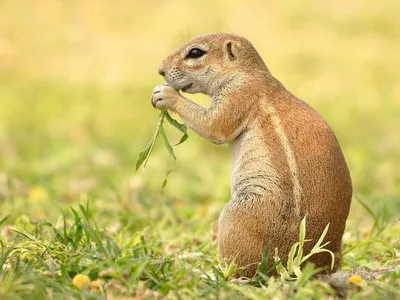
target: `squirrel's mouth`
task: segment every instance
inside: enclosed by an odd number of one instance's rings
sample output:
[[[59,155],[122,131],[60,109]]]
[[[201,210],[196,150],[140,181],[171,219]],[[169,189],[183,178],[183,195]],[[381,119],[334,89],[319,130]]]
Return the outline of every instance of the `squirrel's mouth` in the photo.
[[[187,92],[185,91],[187,90],[194,84],[192,83],[191,83],[187,85],[181,89],[183,92]]]

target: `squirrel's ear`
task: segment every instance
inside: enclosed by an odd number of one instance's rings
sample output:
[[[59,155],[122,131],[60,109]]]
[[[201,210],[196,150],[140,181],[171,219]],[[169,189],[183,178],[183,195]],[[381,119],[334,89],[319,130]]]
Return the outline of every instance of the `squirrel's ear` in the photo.
[[[229,40],[224,43],[224,49],[229,59],[229,60],[233,61],[237,59],[238,51],[238,46],[236,42]]]

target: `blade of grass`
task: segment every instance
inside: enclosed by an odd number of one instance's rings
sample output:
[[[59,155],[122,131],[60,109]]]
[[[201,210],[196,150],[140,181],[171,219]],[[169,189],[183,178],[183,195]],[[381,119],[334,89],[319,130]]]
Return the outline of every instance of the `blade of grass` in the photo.
[[[369,240],[358,244],[354,246],[347,249],[348,250],[343,251],[343,256],[348,254],[350,252],[358,248],[360,248],[364,246],[366,246],[373,243],[379,243],[386,247],[390,252],[394,253],[395,251],[391,245],[382,240],[374,239],[373,240]]]
[[[3,252],[1,257],[0,258],[0,274],[3,270],[3,267],[6,262],[8,257],[13,250],[15,249],[13,245],[12,247],[8,248],[5,252]]]
[[[11,214],[10,212],[8,213],[1,219],[0,220],[0,227],[4,222],[5,224],[5,222],[9,217]]]
[[[173,126],[183,133],[183,135],[177,144],[173,145],[176,146],[184,142],[188,138],[187,131],[187,126],[183,124],[181,124],[171,117],[168,112],[165,112],[165,116],[168,122]]]
[[[297,261],[296,253],[298,253],[299,243],[300,242],[296,242],[291,248],[291,249],[288,256],[287,264],[287,268],[288,272],[292,272],[293,268],[294,265],[298,265],[299,264],[295,262]],[[301,257],[300,258],[301,260]]]
[[[325,244],[322,247],[321,244],[323,241],[328,231],[329,227],[330,224],[328,222],[328,224],[325,228],[319,239],[311,251],[312,251],[318,248],[322,248],[328,244],[329,242]]]
[[[259,268],[259,272],[265,274],[266,274],[267,270],[266,271],[268,261],[269,259],[270,253],[269,248],[270,250],[270,242],[269,242],[267,247],[262,258],[262,260]]]
[[[44,246],[39,242],[41,241],[38,240],[32,235],[26,232],[23,232],[16,229],[10,229],[10,230],[19,234],[25,237],[29,240],[30,240],[36,244],[40,246]]]
[[[355,198],[368,213],[372,216],[375,221],[376,217],[374,213],[370,207],[358,197],[356,195]]]
[[[173,149],[169,142],[167,138],[163,127],[161,126],[159,129],[159,136],[160,134],[168,151],[172,158],[176,161],[176,157],[174,153]]]
[[[169,169],[165,176],[161,189],[164,189],[168,181],[168,177],[171,172],[172,172],[172,168],[170,169]]]
[[[302,220],[300,225],[299,238],[299,243],[297,255],[295,259],[294,258],[294,263],[297,267],[298,266],[301,264],[301,259],[303,255],[303,251],[305,239],[306,229],[306,215]],[[289,268],[289,261],[288,263],[288,270]]]
[[[146,166],[149,158],[154,147],[155,143],[163,124],[165,114],[163,111],[160,115],[156,129],[156,130],[151,141],[148,146],[145,147],[140,153],[137,160],[136,165],[136,171],[143,165],[144,170]]]

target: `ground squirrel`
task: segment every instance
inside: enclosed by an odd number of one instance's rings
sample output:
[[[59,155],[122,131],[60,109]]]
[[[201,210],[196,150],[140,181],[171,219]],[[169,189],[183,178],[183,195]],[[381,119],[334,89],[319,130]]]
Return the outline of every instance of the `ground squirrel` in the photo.
[[[298,240],[299,226],[303,217],[307,215],[307,239],[313,240],[305,244],[305,253],[309,252],[329,222],[330,227],[325,240],[331,243],[326,247],[335,253],[334,271],[340,268],[342,237],[351,202],[352,188],[350,174],[337,139],[329,126],[315,110],[292,94],[272,75],[256,50],[247,39],[231,34],[218,33],[197,37],[176,50],[163,61],[158,71],[168,83],[156,87],[153,92],[152,105],[159,109],[167,109],[180,115],[185,124],[202,137],[216,144],[229,143],[233,156],[233,163],[231,183],[231,200],[224,208],[220,216],[218,226],[218,243],[221,257],[228,262],[235,258],[235,263],[243,269],[242,275],[250,277],[254,275],[265,251],[269,244],[272,252],[277,247],[281,256],[287,255],[292,245]],[[177,90],[189,93],[202,93],[211,97],[210,108],[204,108],[182,96]],[[330,254],[322,253],[309,259],[318,267],[328,266],[331,262]],[[272,255],[268,264],[272,266]]]

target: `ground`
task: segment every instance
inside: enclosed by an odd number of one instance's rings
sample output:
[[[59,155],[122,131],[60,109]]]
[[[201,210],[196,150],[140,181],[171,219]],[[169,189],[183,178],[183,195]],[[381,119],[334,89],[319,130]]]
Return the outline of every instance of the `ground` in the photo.
[[[259,1],[199,2],[171,1],[121,2],[117,5],[101,0],[63,2],[39,0],[34,2],[5,0],[0,13],[0,299],[50,299],[189,298],[240,298],[265,299],[346,297],[380,299],[399,298],[400,214],[400,84],[398,78],[400,63],[400,2],[396,0],[370,3],[363,1],[285,1],[268,5]],[[352,175],[354,195],[344,237],[344,256],[342,272],[330,278],[311,278],[312,268],[308,266],[299,280],[283,282],[280,277],[262,278],[261,282],[241,283],[233,278],[229,266],[220,265],[216,243],[212,238],[212,229],[222,208],[229,200],[230,153],[228,147],[211,145],[189,131],[189,139],[174,149],[177,159],[175,164],[160,140],[156,145],[145,172],[134,170],[137,156],[150,140],[156,126],[159,114],[150,104],[151,90],[163,80],[157,73],[158,64],[172,50],[196,35],[218,31],[232,32],[245,36],[253,42],[272,72],[293,93],[316,108],[333,128],[342,147]],[[172,142],[179,141],[179,132],[166,125],[167,135]],[[165,175],[172,168],[166,187],[161,189]],[[195,96],[195,100],[207,106],[207,98]]]

